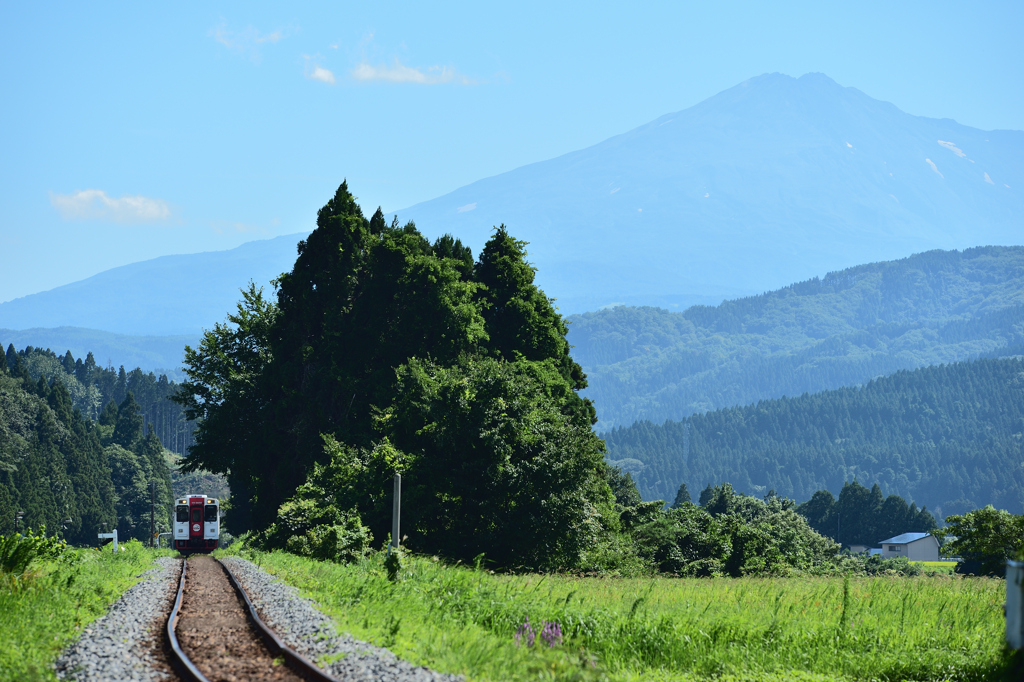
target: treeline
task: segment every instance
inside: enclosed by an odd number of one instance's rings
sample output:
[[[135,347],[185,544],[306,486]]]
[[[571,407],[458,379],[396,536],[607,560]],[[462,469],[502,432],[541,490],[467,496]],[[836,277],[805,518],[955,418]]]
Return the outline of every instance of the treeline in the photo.
[[[0,535],[46,527],[48,533],[59,534],[74,544],[97,544],[96,533],[117,529],[121,538],[149,539],[151,496],[155,485],[157,530],[168,531],[172,501],[171,480],[162,445],[151,428],[144,428],[139,406],[129,390],[119,405],[108,403],[95,422],[78,410],[65,384],[58,378],[34,380],[18,354],[10,355],[11,367],[0,361]]]
[[[716,409],[864,383],[879,376],[938,363],[1024,354],[1024,247],[984,247],[962,251],[932,251],[896,261],[863,265],[757,296],[724,302],[718,306],[694,306],[679,314],[655,308],[621,307],[570,317],[569,341],[574,346],[573,357],[587,372],[591,384],[583,394],[596,402],[602,429],[627,426],[641,419],[658,423]]]
[[[19,363],[25,368],[32,379],[37,380],[41,377],[49,382],[55,379],[61,382],[69,394],[73,407],[79,410],[85,418],[96,420],[109,403],[120,405],[130,391],[139,405],[144,425],[150,427],[168,450],[183,456],[194,442],[195,425],[184,417],[183,409],[168,398],[177,392],[179,386],[164,375],[157,376],[151,372],[145,372],[138,368],[126,372],[124,365],[118,368],[98,366],[91,351],[84,359],[75,359],[69,350],[62,357],[51,350],[28,346],[19,352],[10,343],[6,353],[6,363],[9,371]]]
[[[1004,357],[903,371],[869,382],[866,386],[837,389],[800,397],[761,401],[744,407],[722,409],[659,425],[645,421],[604,434],[610,461],[631,473],[645,499],[672,499],[681,482],[696,490],[710,483],[730,481],[743,492],[762,494],[771,489],[786,497],[808,500],[819,490],[839,491],[848,480],[877,481],[885,490],[933,509],[940,518],[989,505],[1018,510],[1024,501],[1024,471],[1019,467],[1024,418],[1024,361]]]
[[[925,508],[918,509],[915,503],[909,503],[897,494],[884,497],[880,486],[876,483],[869,489],[855,481],[844,484],[837,499],[830,491],[822,490],[815,493],[810,499],[797,507],[796,511],[806,518],[813,529],[846,547],[857,544],[876,548],[884,540],[907,532],[931,532],[937,528],[936,518]]]

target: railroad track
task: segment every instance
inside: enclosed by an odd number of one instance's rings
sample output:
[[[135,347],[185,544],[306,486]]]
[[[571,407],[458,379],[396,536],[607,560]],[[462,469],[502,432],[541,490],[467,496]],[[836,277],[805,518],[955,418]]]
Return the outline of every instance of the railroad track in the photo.
[[[244,589],[227,566],[209,556],[200,556],[183,561],[178,590],[166,626],[171,661],[183,679],[193,682],[208,682],[219,680],[307,680],[319,682],[339,682],[307,659],[287,646],[260,618]]]

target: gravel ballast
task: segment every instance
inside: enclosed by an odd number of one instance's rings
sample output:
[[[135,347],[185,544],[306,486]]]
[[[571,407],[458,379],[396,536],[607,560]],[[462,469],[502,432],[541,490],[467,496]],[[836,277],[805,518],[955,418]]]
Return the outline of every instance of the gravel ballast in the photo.
[[[311,600],[300,597],[295,589],[243,559],[230,557],[222,560],[241,583],[264,621],[291,647],[311,660],[319,662],[325,656],[345,655],[342,659],[323,667],[325,671],[338,679],[362,682],[453,682],[464,679],[460,676],[444,674],[399,659],[387,649],[354,639],[350,634],[338,634],[338,629],[330,618],[317,610]]]
[[[154,561],[158,566],[143,573],[144,579],[125,592],[106,615],[91,623],[82,633],[79,638],[62,653],[54,665],[58,678],[70,680],[130,680],[151,681],[172,679],[163,671],[152,643],[154,635],[164,624],[172,603],[180,573],[180,560],[167,557],[159,557]]]

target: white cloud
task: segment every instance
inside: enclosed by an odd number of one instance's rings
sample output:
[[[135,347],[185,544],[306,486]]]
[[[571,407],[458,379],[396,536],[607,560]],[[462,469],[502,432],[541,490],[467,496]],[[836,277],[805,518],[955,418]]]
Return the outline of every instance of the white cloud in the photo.
[[[987,183],[991,184],[995,184],[993,180],[992,180],[987,172],[984,172],[984,179]]]
[[[847,142],[846,141],[846,146],[849,148],[853,148],[853,145],[851,143]]]
[[[166,220],[171,217],[171,210],[167,203],[162,200],[140,196],[123,196],[116,199],[109,197],[103,190],[87,189],[68,194],[50,194],[50,202],[60,213],[65,220],[88,219],[100,219],[123,223],[140,223]]]
[[[931,159],[927,158],[925,160],[931,167],[934,172],[940,175],[940,177],[944,177],[944,176],[938,169],[936,165]]]
[[[962,158],[967,156],[962,150],[955,146],[955,143],[946,141],[938,140],[938,144],[954,152],[958,156]]]
[[[309,78],[333,85],[336,81],[334,74],[329,70],[320,66],[315,65],[308,76]]]
[[[457,213],[469,212],[473,210],[477,207],[477,203],[476,202],[469,204],[457,208]]]
[[[349,72],[355,80],[367,82],[374,81],[381,81],[393,83],[409,83],[425,85],[452,83],[464,85],[474,85],[474,81],[458,73],[450,67],[432,66],[424,70],[404,65],[396,57],[392,66],[382,64],[375,66],[363,61]]]
[[[247,56],[254,62],[260,62],[260,48],[267,44],[275,44],[290,35],[290,29],[279,29],[267,34],[260,33],[256,28],[249,26],[240,31],[234,31],[227,28],[223,21],[221,24],[209,31],[208,35],[231,51]]]

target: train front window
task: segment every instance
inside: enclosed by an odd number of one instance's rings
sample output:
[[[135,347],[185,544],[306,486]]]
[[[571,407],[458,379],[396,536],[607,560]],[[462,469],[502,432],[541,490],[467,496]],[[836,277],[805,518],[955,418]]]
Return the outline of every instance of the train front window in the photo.
[[[207,505],[205,508],[205,522],[217,522],[217,511],[218,507],[214,505]]]
[[[176,506],[176,521],[179,522],[184,523],[188,522],[189,516],[189,510],[187,506],[183,505]]]
[[[200,523],[202,519],[202,509],[199,507],[193,507],[191,513],[192,523]]]

